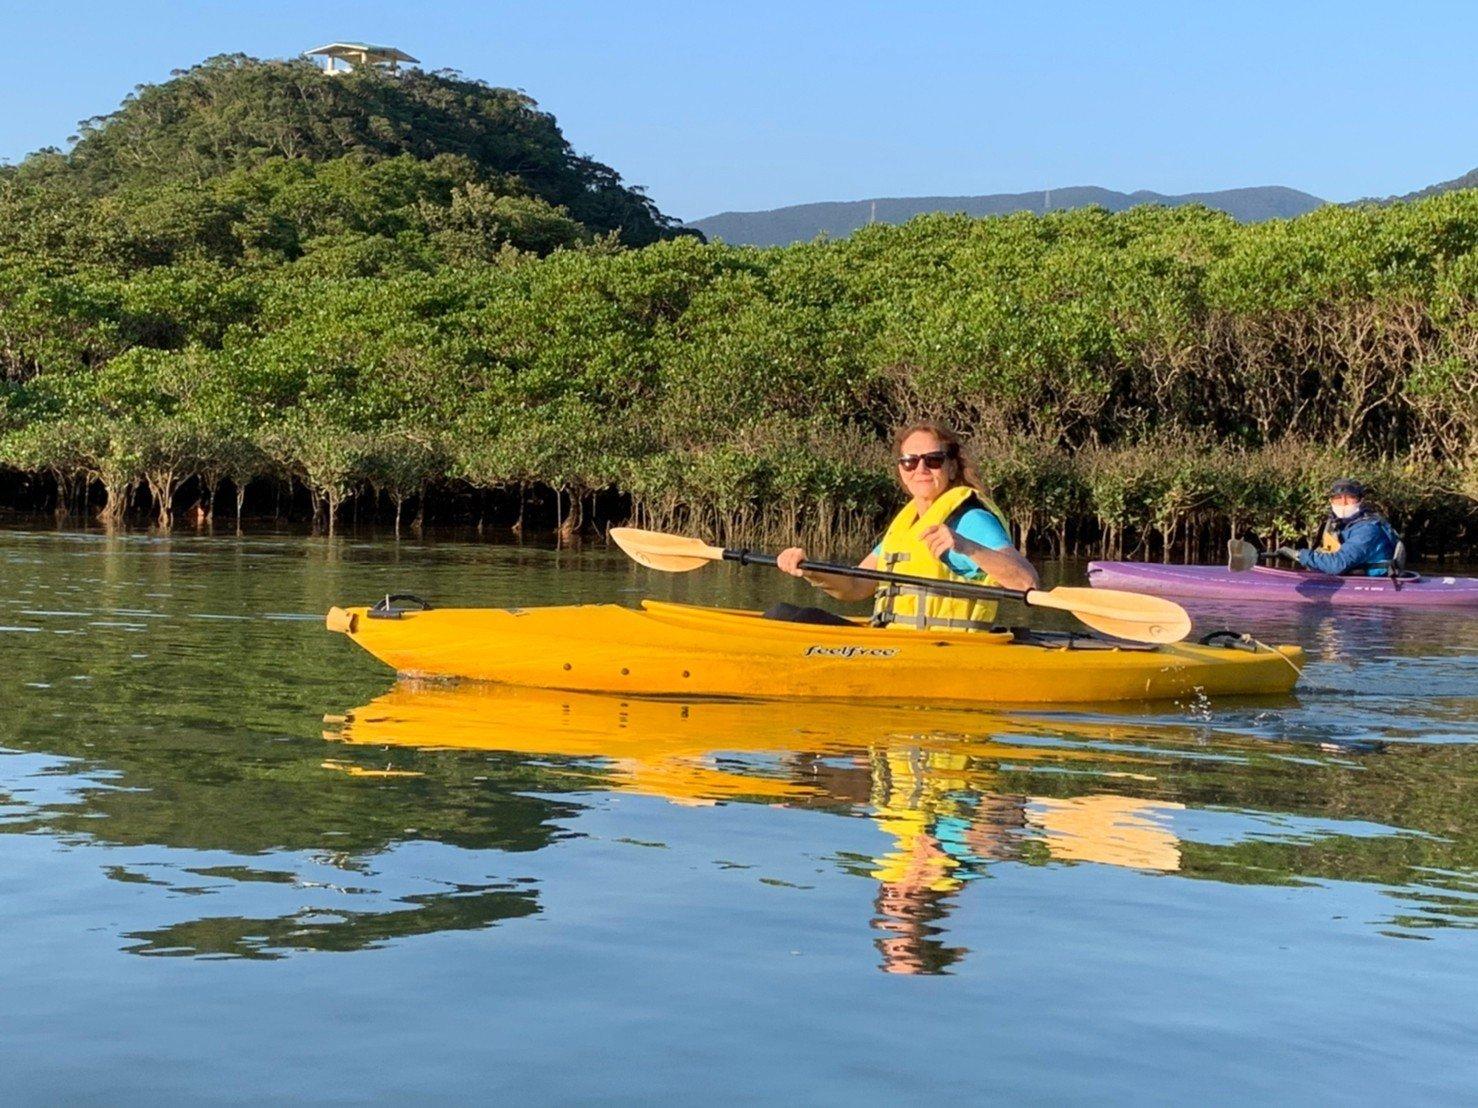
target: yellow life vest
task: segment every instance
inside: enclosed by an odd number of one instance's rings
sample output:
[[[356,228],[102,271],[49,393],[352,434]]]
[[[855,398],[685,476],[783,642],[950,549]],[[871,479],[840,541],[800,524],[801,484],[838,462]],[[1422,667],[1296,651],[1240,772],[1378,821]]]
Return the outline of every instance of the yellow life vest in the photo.
[[[925,579],[977,584],[995,584],[988,575],[982,580],[965,578],[953,572],[944,559],[935,556],[919,536],[934,524],[943,524],[964,506],[980,506],[995,516],[1009,533],[1003,513],[992,502],[968,486],[956,486],[938,497],[920,519],[910,501],[893,519],[883,537],[879,552],[879,569]],[[974,631],[989,630],[996,613],[996,602],[947,596],[904,585],[886,582],[876,590],[873,623],[879,627],[896,623],[917,630],[940,629]]]

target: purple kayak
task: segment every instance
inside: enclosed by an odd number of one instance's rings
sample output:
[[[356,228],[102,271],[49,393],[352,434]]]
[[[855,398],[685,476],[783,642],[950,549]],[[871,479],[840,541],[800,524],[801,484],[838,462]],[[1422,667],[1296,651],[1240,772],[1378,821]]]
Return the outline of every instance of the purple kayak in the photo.
[[[1097,561],[1090,563],[1087,570],[1090,585],[1178,598],[1199,598],[1232,601],[1428,607],[1478,607],[1478,577],[1419,576],[1403,579],[1398,586],[1387,577],[1333,576],[1313,572],[1260,567],[1236,573],[1225,566],[1201,565],[1171,565],[1139,562]]]

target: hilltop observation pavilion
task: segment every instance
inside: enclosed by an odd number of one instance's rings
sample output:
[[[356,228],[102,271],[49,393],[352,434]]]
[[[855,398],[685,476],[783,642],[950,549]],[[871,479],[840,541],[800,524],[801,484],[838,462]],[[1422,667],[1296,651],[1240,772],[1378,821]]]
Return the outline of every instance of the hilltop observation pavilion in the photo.
[[[395,47],[358,43],[331,43],[304,52],[303,56],[321,62],[325,73],[331,75],[341,74],[360,67],[373,68],[392,74],[397,74],[401,63],[418,64],[418,60]]]

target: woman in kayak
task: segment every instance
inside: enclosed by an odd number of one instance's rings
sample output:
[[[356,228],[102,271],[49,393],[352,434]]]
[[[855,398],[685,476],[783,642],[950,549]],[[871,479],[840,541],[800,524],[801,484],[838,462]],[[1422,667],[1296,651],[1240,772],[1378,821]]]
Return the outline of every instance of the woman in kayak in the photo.
[[[892,521],[879,544],[859,563],[862,569],[879,569],[928,580],[997,584],[1012,589],[1037,589],[1037,571],[1015,550],[1002,512],[987,498],[955,432],[938,424],[923,422],[905,427],[894,436],[895,462],[900,485],[912,497]],[[840,601],[875,599],[873,622],[881,627],[893,623],[916,629],[985,630],[989,628],[996,608],[992,602],[946,596],[925,589],[889,584],[876,587],[870,582],[800,569],[806,551],[792,546],[776,558],[781,571],[803,579]],[[773,611],[774,617],[819,622],[816,610],[798,610],[784,606],[788,611]]]
[[[1383,515],[1363,503],[1366,490],[1360,482],[1350,478],[1339,478],[1330,488],[1330,513],[1324,524],[1320,550],[1280,548],[1278,554],[1297,562],[1305,568],[1332,575],[1386,576],[1392,571],[1401,539]]]

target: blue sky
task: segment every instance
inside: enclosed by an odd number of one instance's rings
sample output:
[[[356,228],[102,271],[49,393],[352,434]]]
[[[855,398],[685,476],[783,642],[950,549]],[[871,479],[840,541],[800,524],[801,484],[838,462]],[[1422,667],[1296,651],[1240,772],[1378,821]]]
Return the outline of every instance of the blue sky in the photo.
[[[1336,200],[1409,191],[1478,166],[1478,3],[1392,2],[1054,3],[707,2],[377,2],[0,2],[7,49],[0,72],[0,158],[15,161],[42,144],[64,145],[80,119],[111,110],[131,88],[220,52],[283,57],[332,39],[397,44],[427,64],[525,90],[555,114],[575,149],[609,163],[678,218],[820,200],[897,195],[972,194],[1085,184],[1174,192],[1281,183]]]

